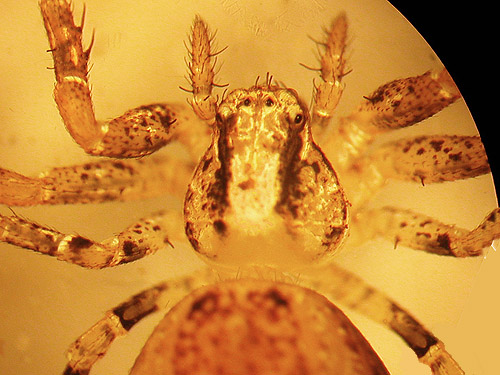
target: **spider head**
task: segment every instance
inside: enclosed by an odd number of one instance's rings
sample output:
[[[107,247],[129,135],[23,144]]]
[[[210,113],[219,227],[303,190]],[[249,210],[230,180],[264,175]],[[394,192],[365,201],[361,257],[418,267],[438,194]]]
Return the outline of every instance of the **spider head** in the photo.
[[[249,265],[267,266],[289,269],[295,269],[328,258],[341,243],[347,233],[347,202],[336,175],[328,161],[312,139],[307,108],[294,91],[276,86],[267,85],[235,90],[230,93],[218,108],[212,143],[201,160],[196,170],[185,199],[185,220],[187,236],[196,251],[211,262],[230,267],[241,268]]]

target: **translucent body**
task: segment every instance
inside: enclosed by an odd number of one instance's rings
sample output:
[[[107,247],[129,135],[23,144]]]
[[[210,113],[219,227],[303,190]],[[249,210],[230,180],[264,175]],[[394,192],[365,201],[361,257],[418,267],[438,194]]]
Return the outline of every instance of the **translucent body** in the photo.
[[[312,139],[308,112],[294,91],[270,85],[232,91],[220,105],[211,145],[201,160],[186,195],[185,206],[186,233],[195,250],[210,261],[220,266],[231,267],[235,270],[254,265],[296,270],[330,258],[346,237],[348,226],[348,203],[331,165]]]
[[[199,289],[175,307],[155,330],[132,369],[131,375],[147,375],[187,374],[194,375],[212,374],[229,375],[281,374],[324,375],[334,374],[343,375],[377,375],[388,374],[383,364],[362,336],[342,312],[321,295],[289,284],[250,280],[239,280]]]
[[[5,262],[12,265],[13,269],[4,285],[16,285],[16,291],[11,293],[6,289],[5,293],[22,299],[22,305],[4,298],[6,306],[14,306],[5,310],[14,312],[15,324],[6,324],[17,333],[5,337],[14,337],[15,347],[10,343],[6,345],[7,359],[22,358],[18,353],[24,353],[30,359],[42,357],[38,363],[42,362],[49,366],[46,358],[58,358],[69,342],[81,332],[83,324],[90,324],[110,305],[109,295],[117,295],[117,290],[121,292],[115,303],[148,284],[151,280],[179,273],[179,261],[169,269],[168,265],[172,260],[164,254],[157,254],[159,258],[136,265],[132,265],[102,274],[84,271],[71,266],[67,271],[40,257],[22,255],[13,249],[11,258],[6,257]],[[178,12],[170,7],[155,30],[146,31],[145,25],[151,26],[152,17],[150,13],[140,14],[135,8],[104,8],[99,11],[105,18],[103,25],[92,19],[97,12],[89,12],[88,23],[95,25],[101,40],[103,34],[106,41],[94,50],[94,66],[92,74],[97,109],[106,117],[149,100],[156,100],[158,95],[164,88],[164,80],[158,79],[168,65],[168,75],[176,75],[177,81],[172,85],[172,92],[165,94],[170,98],[178,97],[177,83],[181,83],[185,67],[182,63],[183,47],[179,42],[178,56],[168,53],[165,57],[166,46],[184,38],[194,12],[209,14],[212,4],[194,4],[191,14],[184,8]],[[381,249],[392,249],[393,243],[380,241],[352,255],[338,258],[342,262],[377,281],[382,289],[389,290],[401,300],[432,324],[447,324],[456,314],[459,309],[462,294],[469,284],[466,273],[474,271],[477,260],[471,260],[466,267],[459,262],[448,262],[434,258],[426,260],[419,256],[402,254],[398,246],[398,256],[394,256],[392,251],[385,252]],[[13,111],[5,111],[4,116],[14,115],[4,122],[16,124],[15,129],[24,135],[31,134],[31,149],[27,149],[23,141],[18,144],[20,151],[10,153],[14,157],[10,160],[7,153],[1,155],[8,161],[3,165],[30,173],[38,172],[42,168],[80,162],[85,158],[69,138],[64,135],[64,128],[51,125],[60,122],[51,102],[52,72],[47,72],[45,81],[33,90],[34,78],[44,73],[40,66],[40,60],[50,67],[50,59],[44,54],[47,42],[43,41],[37,46],[20,50],[17,43],[13,49],[20,53],[40,51],[34,59],[31,55],[21,58],[18,62],[36,61],[36,67],[32,72],[25,66],[12,76],[28,78],[28,84],[18,83],[9,90],[5,101]],[[361,96],[373,89],[379,84],[395,77],[421,72],[434,63],[431,58],[421,60],[423,66],[413,67],[414,61],[406,63],[406,58],[421,49],[408,48],[407,41],[391,44],[400,51],[390,57],[391,67],[386,69],[380,67],[376,61],[381,47],[366,50],[361,41],[377,40],[376,32],[373,28],[374,22],[364,19],[356,13],[356,8],[341,5],[352,15],[356,30],[356,49],[352,63],[357,68],[348,78],[350,94],[345,97],[344,105],[349,105],[350,98],[357,102]],[[118,231],[134,220],[164,204],[164,199],[137,205],[129,204],[119,204],[113,208],[108,205],[97,207],[46,208],[16,211],[45,223],[70,231],[80,230],[93,237],[102,238]],[[474,199],[484,197],[488,202],[480,205],[484,209],[493,207],[492,196],[487,194],[489,180],[474,181],[475,198],[463,199],[465,191],[472,191],[468,183],[462,184],[458,192],[443,192],[432,198],[419,187],[396,187],[396,193],[388,193],[386,198],[403,206],[410,205],[434,215],[444,215],[452,222],[456,222],[466,227],[473,227],[487,212],[476,212],[477,203]],[[291,58],[288,43],[276,43],[276,51],[282,46],[287,49],[286,53],[277,52],[274,65],[266,66],[270,60],[262,59],[260,51],[252,52],[255,60],[238,58],[244,53],[236,47],[229,50],[235,53],[234,58],[225,58],[223,82],[230,81],[236,87],[246,87],[255,80],[255,76],[269,70],[291,83],[307,98],[310,85],[310,76],[304,73],[302,68],[292,69],[290,61],[306,61],[311,54],[310,47],[304,47],[304,57]],[[235,25],[233,16],[228,21],[229,31],[224,33],[224,16],[228,13],[227,3],[221,13],[215,14],[209,22],[220,30],[219,37],[223,35],[228,44],[237,45],[236,40],[242,40],[242,29],[251,30],[252,22]],[[166,22],[166,18],[175,15],[186,14],[185,18],[177,17],[182,25],[172,28],[172,40],[162,44],[156,40],[146,43]],[[286,41],[296,46],[307,44],[306,37],[299,43],[291,42],[298,34],[296,26],[306,19],[303,12],[299,11],[297,21],[287,34]],[[440,116],[439,126],[453,125],[452,131],[462,131],[463,122],[450,119],[446,113]],[[72,333],[56,336],[60,322],[72,319]],[[326,15],[314,20],[314,26],[305,34],[315,35],[319,23],[328,24],[331,15]],[[423,298],[424,293],[429,290],[428,285],[440,285],[439,298]],[[259,35],[266,36],[259,39],[263,45],[270,43],[269,34],[262,28],[251,33],[249,39]],[[253,19],[251,10],[244,4],[236,19]],[[56,326],[47,329],[47,340],[37,343],[38,339],[43,340],[43,327],[49,326],[46,316],[52,316]],[[162,57],[146,58],[145,50],[151,50],[150,46],[162,46],[156,50]],[[113,372],[120,366],[128,368],[127,360],[115,358],[116,362],[109,365]],[[106,26],[116,30],[126,20],[135,19],[118,34],[106,31]],[[17,31],[20,35],[30,29],[32,22],[38,15],[36,9],[28,23]],[[443,209],[441,202],[449,202],[452,197],[459,201],[460,211],[448,205]],[[113,56],[113,49],[135,40],[125,48],[123,56]],[[384,25],[391,38],[395,35],[401,36],[399,24],[395,24],[392,32]],[[37,113],[40,102],[45,102],[48,113],[52,113],[52,118],[46,113]],[[44,281],[43,275],[51,275],[55,272],[60,277],[55,284],[53,279]],[[22,333],[31,328],[37,335],[26,340]],[[64,149],[60,154],[49,154],[46,149],[54,150],[62,145]],[[11,97],[23,98],[18,106],[10,105]],[[82,322],[81,315],[86,309],[93,311],[88,314],[88,322]],[[417,272],[404,264],[415,265],[417,257],[420,266]],[[44,371],[38,366],[24,372],[32,373]],[[88,3],[88,9],[97,9],[104,5]],[[375,13],[364,9],[362,15],[375,17]],[[422,200],[408,201],[408,195],[422,197]],[[53,349],[44,345],[48,341],[57,341]],[[386,276],[394,271],[397,282],[392,281]],[[30,35],[37,35],[41,27],[39,23]],[[78,221],[70,225],[68,218],[74,215]],[[4,150],[15,148],[15,142],[5,146]],[[95,299],[100,306],[93,306],[87,302]],[[432,308],[424,307],[423,300],[428,300]],[[26,102],[31,99],[32,104],[26,112]],[[270,25],[261,19],[256,25]],[[136,64],[145,58],[150,64]],[[85,303],[74,301],[77,294]],[[437,188],[427,187],[426,191],[436,192]],[[28,361],[19,360],[23,366],[29,366]],[[23,295],[22,285],[30,286]],[[45,122],[50,123],[48,131],[43,127]],[[144,81],[154,83],[149,85],[137,84]],[[54,371],[63,364],[53,364]],[[106,83],[100,84],[100,78],[106,78]],[[118,90],[109,96],[113,86]],[[483,182],[487,188],[476,188]],[[288,19],[286,18],[277,25],[284,25]],[[24,267],[19,269],[21,256]],[[175,61],[182,62],[174,69]],[[38,128],[42,131],[40,135],[35,135]],[[195,262],[191,257],[185,263]],[[259,65],[257,60],[268,61]],[[392,350],[388,350],[389,357],[393,356]],[[54,350],[53,355],[44,350]],[[9,127],[6,134],[13,134]],[[16,97],[17,86],[21,90]],[[96,217],[102,218],[102,223],[97,221]],[[102,296],[95,291],[103,290]],[[34,317],[32,311],[40,312]],[[162,61],[160,70],[157,61]],[[435,127],[426,127],[423,132]],[[158,84],[158,88],[152,88],[153,84]],[[453,284],[449,283],[450,278],[454,280]],[[15,156],[23,154],[26,158]],[[175,24],[170,19],[168,24]],[[363,65],[365,59],[369,64]],[[60,134],[58,139],[54,133]],[[82,284],[90,289],[82,288]],[[106,51],[110,50],[111,56]]]

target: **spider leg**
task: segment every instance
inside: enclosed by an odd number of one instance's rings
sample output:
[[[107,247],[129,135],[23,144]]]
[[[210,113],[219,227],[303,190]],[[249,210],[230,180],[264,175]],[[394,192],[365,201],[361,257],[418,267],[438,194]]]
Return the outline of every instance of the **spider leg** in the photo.
[[[367,210],[363,210],[353,217],[350,240],[356,243],[363,243],[378,236],[382,236],[394,242],[395,247],[401,245],[435,254],[458,257],[479,256],[484,248],[491,245],[494,240],[500,238],[500,209],[493,209],[476,228],[471,231],[442,223],[428,216],[410,211],[391,207],[383,207]]]
[[[135,295],[105,313],[104,317],[97,322],[77,339],[69,348],[67,353],[68,363],[63,375],[79,375],[88,374],[96,361],[104,356],[113,342],[117,337],[126,335],[135,324],[155,312],[176,305],[179,300],[194,290],[212,281],[213,274],[206,268],[187,276],[174,280],[162,282]]]
[[[315,88],[312,112],[312,127],[318,127],[320,131],[324,131],[334,113],[342,95],[344,87],[342,83],[342,79],[348,72],[345,71],[346,62],[345,53],[348,25],[346,15],[342,13],[334,19],[330,28],[326,31],[327,37],[325,42],[317,44],[325,48],[320,56],[321,67],[320,70],[321,83]]]
[[[433,375],[465,375],[460,367],[446,350],[444,344],[409,313],[395,302],[385,295],[367,284],[361,278],[334,264],[324,266],[323,272],[317,272],[322,276],[309,281],[314,290],[318,290],[332,300],[362,314],[376,322],[387,327],[401,337],[414,352],[421,362],[429,366]]]
[[[448,72],[444,69],[439,72],[427,72],[422,75],[395,80],[382,85],[364,100],[355,112],[346,118],[341,119],[338,125],[332,128],[324,137],[321,143],[321,148],[328,156],[333,165],[340,171],[346,170],[361,157],[364,155],[376,136],[386,132],[414,125],[437,113],[460,98],[460,94]]]
[[[346,191],[356,192],[350,198],[351,204],[358,206],[375,194],[385,183],[389,179],[419,182],[423,184],[451,181],[475,177],[489,172],[490,168],[484,147],[479,136],[435,135],[421,136],[386,143],[364,156],[357,159],[343,175],[343,183],[346,187]]]
[[[68,131],[75,140],[88,154],[121,158],[143,156],[151,153],[166,145],[174,136],[176,128],[182,124],[188,109],[186,105],[155,104],[141,106],[126,112],[121,116],[102,123],[97,121],[94,112],[88,78],[88,63],[91,47],[84,49],[82,45],[82,33],[83,25],[76,25],[73,18],[70,0],[57,1],[51,0],[41,0],[40,6],[50,45],[50,51],[53,56],[56,81],[54,96],[61,116]]]
[[[178,159],[164,155],[160,156],[155,155],[148,158],[137,159],[107,160],[101,160],[73,166],[57,167],[43,173],[38,177],[28,177],[12,171],[0,168],[0,203],[11,206],[30,206],[42,204],[52,205],[58,204],[93,203],[109,201],[122,201],[147,198],[167,194],[171,194],[180,197],[184,195],[194,168],[191,162]]]
[[[40,225],[15,215],[9,216],[0,215],[0,241],[6,242],[21,247],[54,257],[60,260],[75,264],[85,268],[96,269],[110,267],[134,261],[155,252],[168,244],[173,246],[169,237],[177,233],[182,234],[183,230],[179,227],[182,220],[176,213],[161,212],[138,221],[117,235],[101,242],[97,242],[75,234],[65,234],[51,228]]]

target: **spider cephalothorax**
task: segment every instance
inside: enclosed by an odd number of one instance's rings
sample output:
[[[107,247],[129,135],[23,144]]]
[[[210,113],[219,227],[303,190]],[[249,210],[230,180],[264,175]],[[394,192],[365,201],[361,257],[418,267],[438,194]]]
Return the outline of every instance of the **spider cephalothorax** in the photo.
[[[186,233],[194,248],[206,257],[219,263],[240,267],[247,264],[277,266],[286,259],[296,267],[303,266],[330,254],[341,244],[347,233],[348,224],[348,204],[336,175],[329,162],[312,138],[308,111],[294,90],[269,85],[236,90],[230,93],[218,107],[212,143],[198,165],[188,191],[185,202]],[[240,244],[257,243],[258,247],[242,248]]]

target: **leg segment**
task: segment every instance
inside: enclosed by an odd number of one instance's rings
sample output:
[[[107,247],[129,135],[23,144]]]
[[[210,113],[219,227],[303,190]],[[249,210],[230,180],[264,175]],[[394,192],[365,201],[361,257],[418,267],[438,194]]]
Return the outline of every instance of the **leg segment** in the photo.
[[[415,353],[421,362],[429,366],[434,375],[464,375],[463,371],[446,350],[443,343],[417,321],[414,317],[385,295],[368,285],[360,278],[334,264],[324,266],[323,272],[318,272],[319,278],[311,282],[312,287],[334,301],[362,314],[387,327],[401,337]]]
[[[500,238],[500,209],[494,209],[475,229],[471,231],[442,223],[430,217],[410,211],[389,207],[361,211],[352,220],[351,240],[357,243],[365,242],[377,236],[382,236],[394,242],[394,246],[400,245],[440,255],[459,257],[480,256],[484,247],[490,246],[494,240]]]
[[[184,195],[192,174],[193,167],[190,162],[181,161],[171,157],[163,156],[152,156],[152,157],[134,160],[103,160],[75,166],[55,168],[36,177],[27,177],[14,172],[0,168],[0,203],[11,206],[31,206],[41,204],[58,204],[95,203],[114,200],[121,201],[146,198],[170,193],[180,197]]]
[[[366,159],[355,164],[354,168],[362,169],[361,164],[366,163],[374,163],[382,174],[390,178],[395,178],[403,180],[411,180],[423,183],[431,183],[463,179],[475,177],[489,172],[490,170],[483,144],[478,136],[460,136],[437,135],[433,136],[423,136],[396,141],[382,146]]]
[[[175,221],[181,222],[181,217],[173,217],[175,214],[159,213],[148,218],[141,219],[117,235],[99,243],[78,235],[67,235],[50,228],[39,225],[17,216],[6,216],[0,215],[0,241],[5,242],[51,256],[64,261],[78,265],[82,267],[96,269],[115,266],[121,264],[131,262],[153,253],[162,248],[167,244],[172,246],[167,234],[183,233],[181,228],[173,228]]]
[[[128,111],[124,115],[104,123],[100,123],[96,120],[93,108],[88,80],[88,70],[87,66],[91,47],[84,49],[82,45],[82,25],[78,26],[74,22],[70,0],[41,0],[40,6],[53,57],[56,82],[54,94],[59,111],[68,131],[78,144],[89,154],[96,155],[118,157],[139,157],[153,152],[162,147],[171,140],[174,129],[178,124],[177,119],[179,107],[161,104],[155,104],[141,107]]]
[[[213,276],[209,269],[204,269],[182,279],[163,282],[141,292],[107,312],[104,317],[78,338],[70,347],[67,354],[68,363],[63,375],[81,375],[88,374],[96,361],[105,355],[112,343],[116,338],[127,334],[134,325],[144,318],[157,311],[165,309],[168,304],[172,308],[177,302],[192,291],[211,281]]]
[[[212,89],[214,85],[215,69],[215,64],[211,59],[222,51],[215,52],[211,51],[212,44],[214,37],[210,32],[206,23],[197,15],[193,24],[190,40],[190,48],[188,49],[189,57],[188,65],[189,81],[191,85],[193,97],[190,102],[196,114],[202,119],[210,123],[214,122],[216,113],[217,99],[212,94]]]
[[[328,155],[331,163],[341,170],[347,170],[353,162],[364,155],[368,147],[373,141],[375,136],[388,131],[411,126],[437,113],[460,98],[459,92],[447,71],[444,69],[440,72],[427,72],[418,76],[395,80],[381,86],[364,101],[353,114],[341,120],[339,124],[329,133],[321,143],[323,151]]]
[[[460,98],[460,93],[448,72],[444,69],[440,72],[433,72],[429,71],[419,76],[395,80],[379,87],[376,91],[369,95],[352,116],[365,122],[369,122],[382,130],[397,129],[413,125],[437,113]]]
[[[320,74],[322,82],[316,87],[314,95],[314,103],[312,113],[312,118],[313,126],[318,123],[323,130],[327,126],[337,106],[342,95],[344,86],[341,82],[344,75],[346,75],[345,68],[346,61],[344,56],[347,36],[347,20],[345,14],[341,14],[333,20],[331,28],[327,32],[327,40],[323,43],[318,43],[324,47],[324,51],[321,55],[321,65]]]
[[[351,167],[345,171],[343,182],[346,186],[346,190],[356,192],[350,198],[351,202],[356,206],[368,199],[383,186],[387,179],[394,179],[419,182],[423,184],[457,180],[475,177],[489,172],[490,169],[484,147],[479,136],[434,135],[414,137],[388,143],[376,149],[371,153],[354,161]]]

